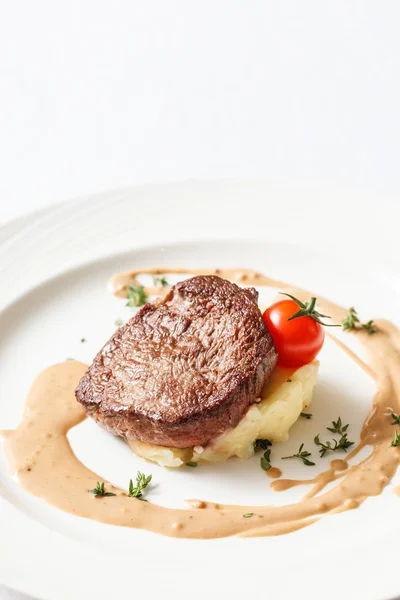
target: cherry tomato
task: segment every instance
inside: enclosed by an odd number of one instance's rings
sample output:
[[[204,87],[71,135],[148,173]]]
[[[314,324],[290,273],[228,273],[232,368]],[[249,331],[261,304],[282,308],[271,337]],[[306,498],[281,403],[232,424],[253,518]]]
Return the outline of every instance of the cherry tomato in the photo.
[[[296,313],[299,309],[298,303],[290,299],[286,299],[278,302],[270,306],[263,314],[263,318],[273,338],[278,354],[278,365],[286,367],[299,367],[309,363],[315,358],[321,349],[324,341],[325,334],[322,326],[310,316],[302,316],[290,321],[288,319]]]

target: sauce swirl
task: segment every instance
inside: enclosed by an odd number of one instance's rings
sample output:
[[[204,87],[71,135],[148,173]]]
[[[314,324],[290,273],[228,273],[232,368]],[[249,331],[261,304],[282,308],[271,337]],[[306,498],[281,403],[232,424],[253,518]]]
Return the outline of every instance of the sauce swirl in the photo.
[[[71,361],[51,366],[38,375],[28,394],[21,423],[15,430],[2,432],[5,438],[5,450],[11,473],[17,474],[20,485],[29,492],[64,511],[105,523],[149,530],[160,534],[182,538],[215,538],[234,535],[247,537],[284,534],[312,524],[324,515],[355,509],[370,496],[378,495],[395,475],[400,459],[400,448],[391,446],[394,431],[390,412],[400,412],[400,332],[391,322],[382,320],[377,321],[378,333],[371,335],[359,330],[348,335],[356,335],[368,358],[368,365],[340,341],[334,338],[339,347],[375,381],[377,387],[371,410],[363,425],[358,445],[346,456],[346,460],[332,460],[330,468],[310,480],[277,479],[270,484],[275,491],[283,491],[297,485],[311,485],[311,489],[298,503],[281,506],[246,506],[226,505],[200,500],[187,501],[187,509],[172,509],[130,498],[126,491],[106,482],[106,490],[115,493],[115,497],[95,497],[87,492],[104,479],[84,466],[75,455],[68,441],[67,432],[86,418],[84,408],[75,400],[74,391],[87,366],[81,363]],[[212,273],[245,285],[268,286],[287,291],[303,300],[313,294],[272,279],[250,269],[214,269]],[[136,282],[140,274],[211,274],[209,269],[177,269],[168,267],[138,270],[113,276],[110,289],[118,296],[125,296],[129,285]],[[340,323],[346,314],[346,309],[320,298],[321,310],[330,314],[334,322]],[[371,448],[370,454],[351,467],[347,464],[366,446]],[[316,497],[332,481],[338,482],[335,487]],[[148,288],[146,293],[159,293],[161,288]],[[243,516],[249,513],[255,513],[250,519]]]

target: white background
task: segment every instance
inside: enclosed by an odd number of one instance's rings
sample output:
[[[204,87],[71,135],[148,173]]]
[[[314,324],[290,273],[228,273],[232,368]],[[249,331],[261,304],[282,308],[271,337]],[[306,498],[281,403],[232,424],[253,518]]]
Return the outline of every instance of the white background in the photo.
[[[196,178],[251,176],[288,180],[317,180],[400,197],[400,76],[400,3],[395,0],[277,0],[125,0],[101,1],[1,0],[0,5],[0,223],[70,197],[141,183]],[[371,211],[360,199],[360,210]]]
[[[400,3],[395,0],[303,0],[199,0],[125,0],[101,1],[1,0],[0,13],[0,222],[40,207],[71,197],[138,183],[212,177],[263,176],[268,178],[314,180],[399,196],[400,104]]]

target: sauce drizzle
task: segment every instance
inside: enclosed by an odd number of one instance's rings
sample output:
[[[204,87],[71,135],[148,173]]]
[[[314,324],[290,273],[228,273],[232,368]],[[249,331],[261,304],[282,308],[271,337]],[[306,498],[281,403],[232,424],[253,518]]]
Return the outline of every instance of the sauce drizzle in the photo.
[[[275,491],[282,491],[298,485],[312,485],[311,489],[299,503],[282,506],[246,506],[226,505],[200,500],[188,501],[189,509],[172,509],[130,498],[125,491],[106,482],[106,491],[112,491],[117,496],[96,498],[87,491],[104,479],[85,467],[74,454],[67,438],[68,431],[86,418],[84,408],[75,400],[74,391],[87,366],[78,362],[71,361],[52,366],[40,373],[34,382],[26,400],[22,421],[15,430],[2,432],[5,438],[5,450],[11,473],[17,474],[20,485],[34,495],[67,512],[106,523],[144,529],[165,535],[182,538],[215,538],[234,535],[249,537],[284,534],[312,524],[324,515],[354,509],[370,496],[378,495],[395,475],[400,459],[400,448],[390,446],[394,432],[390,412],[400,413],[400,331],[388,321],[377,321],[378,333],[371,335],[359,330],[348,335],[356,335],[368,358],[368,365],[340,341],[331,336],[346,354],[375,380],[377,388],[371,410],[363,425],[358,445],[346,456],[346,460],[332,460],[330,468],[310,480],[277,479],[270,484]],[[214,269],[212,273],[245,285],[268,286],[286,291],[302,299],[311,297],[309,292],[269,278],[250,269]],[[114,276],[111,282],[111,289],[116,295],[125,297],[127,288],[140,274],[211,274],[209,269],[180,269],[166,267],[132,271]],[[331,315],[333,322],[340,323],[346,314],[345,309],[320,297],[319,302],[322,311]],[[367,446],[371,448],[370,454],[355,465],[349,467],[348,462]],[[336,486],[317,497],[331,481],[339,481]],[[147,288],[147,293],[160,293],[160,288]],[[243,518],[249,512],[256,514],[254,518]]]

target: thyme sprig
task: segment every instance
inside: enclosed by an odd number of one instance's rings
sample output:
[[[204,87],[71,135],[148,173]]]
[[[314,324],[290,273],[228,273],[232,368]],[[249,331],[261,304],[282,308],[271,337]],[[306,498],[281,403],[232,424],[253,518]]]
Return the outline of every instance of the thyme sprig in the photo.
[[[167,287],[169,284],[165,276],[160,277],[158,276],[153,276],[153,282],[154,286],[159,287]]]
[[[369,321],[365,323],[361,323],[357,312],[354,307],[350,307],[347,314],[345,318],[342,322],[342,327],[344,331],[353,330],[364,330],[369,334],[373,334],[377,332],[377,327],[373,320],[369,320]]]
[[[355,329],[357,324],[360,322],[357,312],[354,307],[350,307],[347,314],[345,318],[342,322],[342,327],[344,331],[349,330]]]
[[[131,478],[129,485],[128,492],[129,497],[136,498],[140,498],[143,496],[142,492],[148,485],[152,479],[152,475],[146,476],[142,472],[138,471],[136,479],[136,485],[135,487]]]
[[[396,430],[395,429],[394,436],[394,437],[391,443],[391,446],[394,447],[400,446],[400,435],[398,431]]]
[[[344,435],[346,432],[349,426],[349,424],[343,425],[342,422],[341,417],[338,417],[337,421],[332,421],[332,423],[333,427],[327,427],[327,430],[335,434]]]
[[[333,433],[341,436],[339,440],[335,439],[331,441],[321,442],[320,440],[319,433],[314,439],[314,443],[319,446],[320,457],[323,457],[326,453],[331,452],[342,451],[347,452],[347,449],[353,445],[354,445],[354,442],[350,441],[347,436],[347,431],[350,424],[343,424],[340,415],[336,422],[332,420],[332,427],[327,427],[327,430]]]
[[[88,491],[91,493],[95,495],[95,497],[105,497],[116,496],[116,494],[110,492],[106,492],[105,489],[105,483],[103,482],[97,482],[96,487]]]
[[[304,443],[302,443],[299,448],[299,452],[295,454],[290,456],[282,457],[282,460],[288,459],[297,458],[301,459],[303,463],[307,466],[313,466],[316,464],[307,458],[313,455],[309,452],[303,449],[304,447]]]
[[[138,286],[134,284],[130,284],[127,293],[127,301],[126,306],[131,307],[139,307],[143,305],[147,302],[147,295],[145,291],[144,286]]]
[[[339,441],[335,439],[331,441],[321,442],[319,438],[319,433],[314,439],[314,443],[320,447],[319,451],[322,458],[327,452],[343,451],[347,453],[347,449],[353,445],[354,445],[354,442],[349,441],[346,433],[341,437]]]

